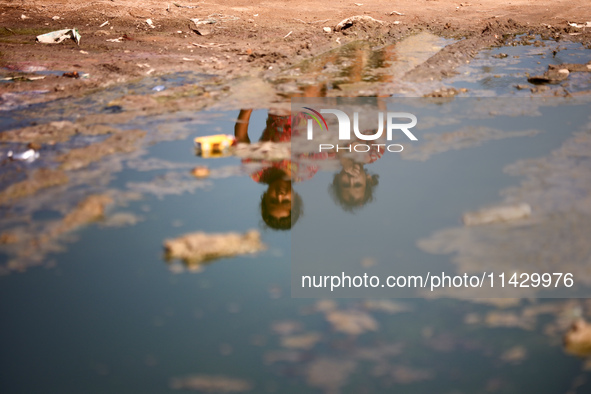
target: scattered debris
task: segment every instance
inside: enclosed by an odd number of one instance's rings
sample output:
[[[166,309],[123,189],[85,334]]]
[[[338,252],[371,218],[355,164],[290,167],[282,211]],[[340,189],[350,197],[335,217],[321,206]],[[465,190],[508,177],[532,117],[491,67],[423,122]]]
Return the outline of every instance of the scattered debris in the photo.
[[[547,71],[542,75],[535,76],[531,76],[527,78],[528,82],[535,84],[551,83],[552,84],[558,83],[564,80],[569,77],[570,71],[566,68],[559,68],[554,65],[549,65],[548,71]]]
[[[29,17],[23,14],[21,14],[21,19],[24,20],[29,18]]]
[[[294,31],[291,31],[283,37],[284,39],[290,36],[293,32]]]
[[[208,43],[206,44],[192,43],[193,46],[204,48],[216,48],[229,45],[231,44],[219,43]]]
[[[101,28],[109,24],[109,21],[108,20],[106,21],[99,26],[99,28]]]
[[[331,33],[332,31],[333,30],[329,27],[324,27],[323,30],[325,33]]]
[[[586,22],[585,24],[571,23],[569,21],[568,25],[572,27],[579,28],[591,27],[591,22]]]
[[[151,28],[155,28],[155,25],[154,25],[152,20],[148,18],[147,20],[146,18],[146,22]]]
[[[182,260],[189,265],[197,265],[201,263],[217,259],[247,254],[253,254],[266,249],[266,247],[261,241],[259,232],[254,229],[242,234],[232,232],[224,234],[207,234],[203,232],[199,232],[187,234],[175,239],[165,240],[164,245],[167,259],[178,259]]]
[[[340,22],[336,25],[334,30],[338,32],[346,29],[356,24],[361,23],[376,23],[383,26],[384,22],[383,21],[377,20],[369,16],[365,15],[356,15],[358,16],[353,16],[345,19]]]
[[[531,215],[531,208],[527,202],[515,205],[493,207],[474,212],[468,212],[463,215],[463,223],[467,226],[479,225],[492,223],[509,221],[527,218]]]
[[[60,43],[65,40],[69,38],[73,39],[79,46],[81,37],[81,36],[76,28],[71,29],[66,29],[55,31],[37,36],[36,41],[49,44],[56,43]]]
[[[165,86],[161,85],[158,85],[154,87],[153,86],[152,90],[158,92],[162,91],[166,89]]]
[[[533,76],[528,76],[528,80],[530,83],[539,84],[549,83],[551,84],[558,83],[564,80],[569,76],[570,72],[591,72],[591,62],[585,64],[574,64],[568,63],[556,65],[552,64],[548,65],[548,69],[543,75]]]
[[[569,331],[565,335],[563,340],[565,351],[571,354],[583,357],[591,355],[591,325],[582,319],[577,319],[572,325]]]
[[[202,36],[210,35],[213,31],[213,30],[208,28],[204,26],[193,28],[190,26],[188,27],[195,33]]]
[[[389,15],[396,15],[403,16],[406,15],[400,12],[394,11],[393,11],[388,14]]]
[[[207,19],[195,18],[189,20],[194,23],[197,26],[207,24],[215,24],[217,21],[214,19]]]
[[[105,41],[110,42],[118,42],[116,43],[122,42],[124,38],[123,37],[119,37],[115,39],[108,39]]]
[[[7,152],[7,157],[11,159],[11,160],[20,161],[24,161],[30,163],[34,161],[39,157],[39,153],[33,149],[27,149],[29,150],[19,153],[15,153],[12,151]]]
[[[40,80],[45,78],[45,76],[33,76],[17,75],[19,76],[14,76],[2,78],[2,80],[9,81],[31,81]]]
[[[61,18],[58,16],[54,16],[53,15],[52,20],[58,20]]]
[[[235,137],[231,135],[223,134],[214,135],[201,137],[196,137],[194,140],[195,147],[198,154],[204,157],[218,156],[223,155],[228,152],[228,150],[235,142]]]
[[[62,74],[63,77],[74,78],[80,78],[80,76],[78,72],[76,71],[72,71],[74,72],[67,72]]]

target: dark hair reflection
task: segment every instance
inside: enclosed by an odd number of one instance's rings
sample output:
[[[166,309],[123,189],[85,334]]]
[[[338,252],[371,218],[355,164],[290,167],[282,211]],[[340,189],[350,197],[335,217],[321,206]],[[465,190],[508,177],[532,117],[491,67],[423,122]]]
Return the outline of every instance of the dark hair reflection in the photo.
[[[267,191],[261,197],[260,204],[261,216],[265,224],[270,228],[276,230],[289,230],[298,220],[303,213],[303,203],[300,195],[291,188],[292,182],[284,171],[274,167],[270,167],[264,171],[259,181],[268,185]]]
[[[351,162],[347,164],[344,164],[342,170],[334,175],[333,180],[329,187],[329,192],[335,203],[341,207],[344,211],[353,213],[374,200],[375,189],[379,182],[379,176],[376,174],[371,174],[366,171],[363,164],[355,162]]]
[[[260,202],[261,218],[266,226],[274,230],[288,230],[292,228],[303,214],[303,203],[300,195],[292,189],[292,182],[302,180],[302,176],[297,174],[298,165],[290,160],[291,159],[270,161],[258,160],[263,165],[263,169],[251,174],[251,178],[257,182],[268,185],[267,190],[261,195]],[[264,131],[259,141],[280,142],[291,142],[291,114],[279,115],[269,113]],[[239,114],[235,127],[236,140],[241,143],[251,143],[248,134],[248,127],[252,109],[242,109]],[[242,163],[255,162],[257,160],[244,159]]]

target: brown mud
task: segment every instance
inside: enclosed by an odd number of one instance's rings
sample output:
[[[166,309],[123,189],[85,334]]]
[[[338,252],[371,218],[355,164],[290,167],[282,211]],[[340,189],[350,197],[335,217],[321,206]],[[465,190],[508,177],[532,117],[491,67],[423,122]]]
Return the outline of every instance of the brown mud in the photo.
[[[272,77],[282,69],[352,41],[367,40],[375,45],[392,43],[417,31],[427,31],[447,37],[467,38],[445,49],[406,76],[411,80],[430,80],[448,76],[457,66],[466,62],[483,47],[499,44],[510,34],[535,33],[554,39],[591,43],[591,29],[572,27],[569,23],[591,21],[591,10],[585,0],[540,1],[522,0],[507,2],[484,0],[472,4],[448,0],[403,0],[393,4],[370,0],[358,6],[354,3],[319,4],[311,1],[269,2],[243,2],[234,0],[217,3],[188,1],[180,3],[149,1],[99,1],[93,2],[44,0],[28,2],[0,1],[0,66],[5,77],[17,76],[24,72],[41,69],[88,74],[89,78],[72,78],[57,74],[35,81],[20,80],[0,86],[1,91],[50,90],[41,100],[82,95],[96,89],[143,77],[183,71],[200,72],[219,76],[225,81],[242,76]],[[36,35],[65,28],[77,28],[82,37],[79,47],[71,39],[58,44],[42,44],[34,42]],[[339,21],[358,15],[371,17],[378,22],[360,20],[335,33]],[[189,20],[196,18],[216,23],[196,25]],[[149,18],[153,27],[146,22]]]

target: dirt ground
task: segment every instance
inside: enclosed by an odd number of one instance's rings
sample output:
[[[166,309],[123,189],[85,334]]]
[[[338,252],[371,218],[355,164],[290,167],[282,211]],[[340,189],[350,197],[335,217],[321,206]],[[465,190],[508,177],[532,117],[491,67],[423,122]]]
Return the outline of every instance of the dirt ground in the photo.
[[[343,1],[320,3],[307,0],[262,2],[230,0],[217,3],[185,0],[174,2],[121,0],[84,2],[79,0],[66,1],[44,0],[40,1],[0,1],[0,75],[4,78],[42,69],[89,74],[89,78],[67,78],[58,73],[39,80],[0,84],[0,92],[46,89],[51,91],[43,100],[82,94],[87,91],[144,76],[187,70],[218,75],[226,79],[244,75],[267,75],[287,66],[353,40],[364,39],[379,43],[390,43],[413,32],[425,30],[453,38],[472,37],[471,44],[459,49],[468,57],[483,46],[492,44],[506,33],[540,33],[552,38],[590,42],[591,28],[576,28],[567,24],[591,22],[591,8],[586,0],[514,0],[510,1],[484,0],[471,3],[448,0],[401,0],[394,3],[374,0]],[[77,28],[82,36],[79,47],[71,39],[58,44],[43,44],[34,42],[37,35],[64,28]],[[335,32],[334,28],[341,20],[356,15],[369,16],[379,21]],[[215,20],[213,24],[194,25],[192,19]],[[439,63],[449,63],[445,57]]]

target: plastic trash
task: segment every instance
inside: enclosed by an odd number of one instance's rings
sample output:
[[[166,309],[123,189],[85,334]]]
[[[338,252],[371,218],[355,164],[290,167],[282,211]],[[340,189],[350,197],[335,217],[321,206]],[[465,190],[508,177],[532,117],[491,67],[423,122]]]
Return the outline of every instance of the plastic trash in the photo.
[[[212,157],[220,157],[228,155],[230,147],[235,144],[235,137],[231,135],[219,134],[215,135],[200,137],[196,137],[194,141],[197,154],[205,158]]]
[[[81,36],[76,28],[71,29],[66,29],[55,31],[41,35],[36,37],[36,41],[49,44],[56,43],[60,43],[65,40],[69,38],[73,39],[79,46],[81,37]]]
[[[39,157],[39,153],[33,149],[29,149],[29,150],[19,153],[15,153],[12,151],[7,152],[7,157],[13,160],[19,161],[32,162],[38,158]]]
[[[154,87],[153,86],[152,90],[158,92],[165,90],[165,86],[161,85],[159,85]]]

